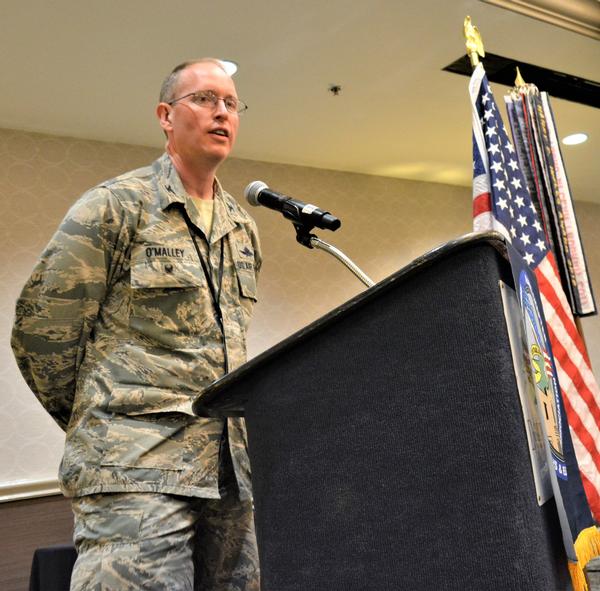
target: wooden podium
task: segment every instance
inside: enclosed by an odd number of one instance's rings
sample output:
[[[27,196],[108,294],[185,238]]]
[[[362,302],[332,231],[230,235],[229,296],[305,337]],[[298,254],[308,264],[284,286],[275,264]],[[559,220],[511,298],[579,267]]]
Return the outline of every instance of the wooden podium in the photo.
[[[196,400],[195,411],[202,416],[246,416],[255,499],[256,517],[263,591],[383,591],[394,590],[469,591],[547,591],[571,589],[554,500],[538,506],[499,284],[513,285],[504,243],[496,233],[464,237],[427,254],[223,378]]]

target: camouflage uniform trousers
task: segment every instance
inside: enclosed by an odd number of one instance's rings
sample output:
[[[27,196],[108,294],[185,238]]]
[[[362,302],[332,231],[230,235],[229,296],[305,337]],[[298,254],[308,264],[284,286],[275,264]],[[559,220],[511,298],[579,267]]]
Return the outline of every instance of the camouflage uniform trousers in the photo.
[[[221,499],[204,499],[152,493],[111,493],[85,496],[73,499],[75,522],[74,538],[78,554],[71,581],[71,591],[131,591],[136,590],[171,591],[260,591],[258,559],[251,501],[239,501],[236,494],[228,494]]]

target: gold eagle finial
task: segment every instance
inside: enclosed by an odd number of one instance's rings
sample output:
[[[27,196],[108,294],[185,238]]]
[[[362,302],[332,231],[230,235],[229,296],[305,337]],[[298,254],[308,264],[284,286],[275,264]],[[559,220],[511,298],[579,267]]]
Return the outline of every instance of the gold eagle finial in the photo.
[[[475,67],[479,62],[479,57],[485,57],[484,47],[481,36],[477,27],[472,24],[470,16],[466,16],[464,22],[464,35],[466,42],[467,53],[469,56],[472,66]]]

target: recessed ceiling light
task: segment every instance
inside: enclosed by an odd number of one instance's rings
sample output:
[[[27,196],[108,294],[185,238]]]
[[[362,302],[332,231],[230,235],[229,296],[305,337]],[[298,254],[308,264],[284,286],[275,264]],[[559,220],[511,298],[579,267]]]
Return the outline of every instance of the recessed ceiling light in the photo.
[[[562,142],[567,145],[576,145],[585,142],[588,138],[587,134],[583,133],[576,133],[567,136],[563,138]]]
[[[238,66],[236,62],[229,60],[220,59],[221,62],[226,71],[229,76],[233,76],[237,71],[238,70]]]

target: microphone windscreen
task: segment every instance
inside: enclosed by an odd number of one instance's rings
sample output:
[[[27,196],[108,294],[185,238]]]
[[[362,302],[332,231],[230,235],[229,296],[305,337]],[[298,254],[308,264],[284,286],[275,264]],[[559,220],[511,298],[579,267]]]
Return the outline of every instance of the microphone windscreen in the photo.
[[[262,190],[269,188],[264,182],[256,180],[248,184],[244,191],[244,195],[249,204],[253,206],[259,206],[258,196]]]

